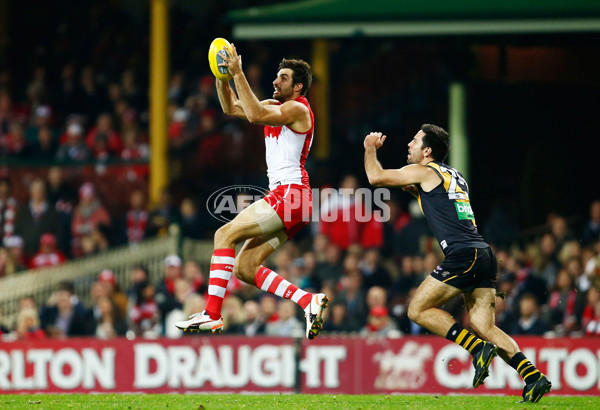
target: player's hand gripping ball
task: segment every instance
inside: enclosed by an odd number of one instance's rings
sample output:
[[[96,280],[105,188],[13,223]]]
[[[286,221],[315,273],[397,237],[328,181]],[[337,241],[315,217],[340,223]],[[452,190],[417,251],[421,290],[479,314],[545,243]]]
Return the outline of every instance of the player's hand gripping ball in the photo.
[[[209,49],[208,56],[210,68],[213,74],[218,80],[225,81],[229,81],[232,77],[229,72],[227,67],[219,66],[219,64],[223,63],[223,53],[226,53],[223,49],[225,46],[231,53],[231,45],[226,39],[222,38],[215,38],[212,42]]]

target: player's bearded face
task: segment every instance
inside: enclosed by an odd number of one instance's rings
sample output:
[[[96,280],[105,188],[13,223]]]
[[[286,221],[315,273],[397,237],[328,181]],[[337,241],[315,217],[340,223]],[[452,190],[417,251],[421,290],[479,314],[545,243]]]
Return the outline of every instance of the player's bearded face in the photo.
[[[411,141],[409,142],[408,147],[407,164],[414,164],[418,163],[424,158],[423,151],[422,131],[419,131]]]
[[[273,98],[281,102],[284,102],[291,98],[293,94],[293,81],[292,77],[293,73],[291,69],[283,69],[279,71],[276,79],[274,80],[273,85],[274,87]]]

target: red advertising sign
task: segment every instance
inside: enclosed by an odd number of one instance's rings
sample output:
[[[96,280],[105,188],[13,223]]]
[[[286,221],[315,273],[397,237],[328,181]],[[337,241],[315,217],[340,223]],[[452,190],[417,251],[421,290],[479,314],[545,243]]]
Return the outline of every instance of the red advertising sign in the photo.
[[[301,391],[307,393],[386,394],[394,393],[469,394],[503,394],[520,395],[523,383],[518,374],[499,358],[494,359],[484,385],[475,390],[471,387],[473,372],[470,355],[459,346],[438,337],[409,337],[394,339],[339,337],[322,337],[312,342],[303,339],[298,357],[293,339],[257,337],[200,336],[177,339],[141,340],[130,341],[125,339],[105,341],[93,339],[4,343],[0,345],[0,389],[3,393],[44,392],[295,392],[296,378],[300,373]],[[553,382],[552,395],[600,395],[600,344],[598,339],[546,339],[533,337],[516,339],[523,351]]]

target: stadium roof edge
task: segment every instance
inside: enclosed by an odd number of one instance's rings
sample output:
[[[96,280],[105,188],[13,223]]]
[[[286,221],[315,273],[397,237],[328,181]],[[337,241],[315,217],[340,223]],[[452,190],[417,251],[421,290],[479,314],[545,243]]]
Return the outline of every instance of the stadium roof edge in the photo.
[[[233,24],[234,38],[295,38],[371,36],[459,34],[503,34],[600,31],[600,2],[593,0],[506,0],[500,2],[483,2],[479,0],[422,0],[418,2],[403,0],[305,0],[291,3],[279,4],[230,11],[223,21]]]

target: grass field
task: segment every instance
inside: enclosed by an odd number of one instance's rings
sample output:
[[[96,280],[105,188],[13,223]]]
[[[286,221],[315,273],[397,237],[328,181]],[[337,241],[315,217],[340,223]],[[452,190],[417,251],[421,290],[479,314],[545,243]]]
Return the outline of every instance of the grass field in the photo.
[[[21,409],[63,409],[67,408],[86,409],[153,409],[157,408],[182,409],[228,409],[232,408],[271,409],[285,408],[294,409],[386,409],[409,408],[434,409],[439,408],[489,409],[549,409],[553,408],[570,409],[600,409],[600,397],[544,397],[538,404],[516,404],[519,398],[514,396],[449,396],[417,395],[395,396],[363,395],[253,395],[227,394],[212,395],[124,394],[93,394],[87,395],[70,394],[66,395],[0,395],[0,408]]]

